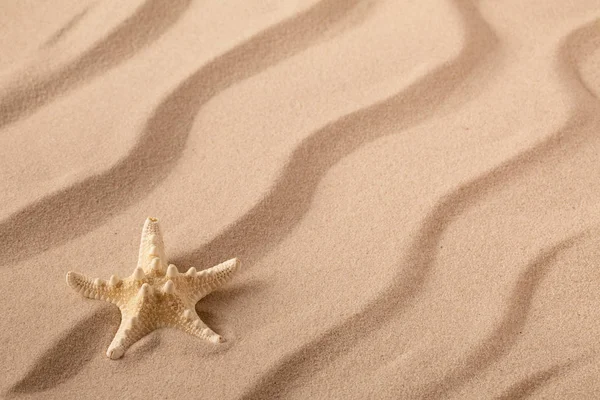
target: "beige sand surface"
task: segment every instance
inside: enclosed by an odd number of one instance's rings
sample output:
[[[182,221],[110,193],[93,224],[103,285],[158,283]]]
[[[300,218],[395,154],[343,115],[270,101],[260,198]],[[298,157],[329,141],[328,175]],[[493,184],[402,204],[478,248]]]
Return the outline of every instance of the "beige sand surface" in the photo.
[[[600,0],[134,0],[3,1],[0,14],[0,234],[1,252],[0,396],[11,398],[112,399],[522,399],[600,399]],[[104,354],[120,322],[117,307],[80,297],[64,283],[68,269],[104,278],[133,272],[142,225],[147,215],[160,217],[170,261],[183,270],[205,268],[237,256],[244,268],[230,284],[197,303],[196,310],[228,342],[217,346],[172,329],[157,330],[133,346],[120,361],[109,360]]]

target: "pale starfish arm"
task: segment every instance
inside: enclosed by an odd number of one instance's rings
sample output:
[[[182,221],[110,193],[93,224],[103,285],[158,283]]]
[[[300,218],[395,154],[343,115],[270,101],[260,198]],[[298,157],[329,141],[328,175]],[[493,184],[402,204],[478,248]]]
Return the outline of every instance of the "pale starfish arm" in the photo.
[[[182,319],[178,322],[176,326],[180,329],[190,334],[195,336],[209,341],[213,343],[221,343],[225,341],[223,337],[219,335],[209,328],[198,316],[194,310],[186,310]]]
[[[142,232],[137,267],[142,268],[148,273],[151,268],[157,271],[162,271],[164,274],[167,264],[167,262],[162,235],[159,226],[157,218],[148,217],[145,222]],[[158,257],[158,261],[153,260]],[[154,266],[150,265],[154,262]]]
[[[121,312],[122,316],[119,328],[108,348],[106,355],[112,359],[116,359],[121,358],[127,349],[134,343],[158,327],[157,322],[149,312],[148,306],[153,295],[153,289],[145,282],[139,290],[133,303],[129,303],[129,306],[121,308]],[[146,312],[140,312],[145,309]]]
[[[127,338],[130,337],[129,331],[131,323],[129,319],[125,319],[123,315],[122,318],[119,328],[107,350],[106,354],[108,358],[114,359],[118,359],[122,357],[127,349],[135,342]]]
[[[112,359],[117,359],[121,358],[127,349],[133,344],[152,331],[153,329],[146,324],[145,324],[136,317],[132,317],[122,314],[122,319],[119,328],[107,350],[106,355]]]
[[[66,279],[69,286],[87,298],[103,300],[109,302],[119,305],[119,300],[121,297],[121,280],[113,275],[108,283],[98,278],[94,279],[91,279],[82,274],[71,271],[67,273]]]
[[[191,276],[194,274],[185,274],[189,277],[185,279],[190,283],[191,295],[192,300],[197,301],[200,299],[231,280],[234,274],[240,267],[240,263],[237,257],[229,260],[208,269],[196,273],[196,276]]]

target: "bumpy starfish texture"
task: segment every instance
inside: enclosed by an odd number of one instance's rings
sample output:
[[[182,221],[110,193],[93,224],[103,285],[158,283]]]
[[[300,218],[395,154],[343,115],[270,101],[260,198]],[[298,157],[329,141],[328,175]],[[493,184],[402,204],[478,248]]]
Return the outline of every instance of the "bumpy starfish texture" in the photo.
[[[107,282],[98,278],[92,279],[75,272],[68,272],[66,278],[68,285],[85,297],[102,300],[115,304],[120,308],[122,316],[121,323],[115,336],[106,353],[110,359],[119,359],[131,345],[154,330],[163,327],[174,327],[214,343],[224,342],[223,338],[203,323],[195,311],[195,304],[202,298],[228,281],[240,265],[239,261],[235,258],[222,263],[209,269],[197,272],[193,267],[182,275],[173,264],[167,264],[161,232],[156,218],[148,218],[145,222],[142,234],[138,263],[131,276],[121,279],[113,274]]]

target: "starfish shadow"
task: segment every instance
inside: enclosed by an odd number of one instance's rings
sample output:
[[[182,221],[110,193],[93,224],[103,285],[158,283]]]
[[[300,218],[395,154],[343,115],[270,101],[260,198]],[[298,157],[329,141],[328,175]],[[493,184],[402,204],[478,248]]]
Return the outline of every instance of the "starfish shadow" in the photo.
[[[263,281],[254,280],[249,282],[247,281],[232,287],[224,287],[217,291],[211,293],[199,301],[196,305],[196,311],[202,320],[216,332],[224,336],[226,340],[223,346],[216,346],[212,352],[221,352],[228,348],[230,344],[236,341],[236,335],[235,330],[230,328],[230,324],[227,323],[227,319],[222,317],[219,311],[226,307],[230,308],[229,304],[233,302],[239,302],[236,306],[231,306],[232,310],[243,306],[239,299],[247,299],[253,297],[260,297],[262,292],[270,286]]]
[[[149,356],[160,346],[161,340],[160,330],[155,331],[141,339],[131,347],[128,351],[128,356],[126,360],[126,365],[134,364],[140,361]]]

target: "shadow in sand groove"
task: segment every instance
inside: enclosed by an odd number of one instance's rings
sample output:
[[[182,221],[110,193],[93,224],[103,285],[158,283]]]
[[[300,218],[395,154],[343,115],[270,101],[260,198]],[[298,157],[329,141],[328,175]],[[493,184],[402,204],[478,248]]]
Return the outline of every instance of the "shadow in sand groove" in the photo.
[[[424,77],[400,92],[384,100],[357,110],[330,123],[308,136],[293,152],[282,173],[266,196],[242,217],[208,243],[188,253],[176,256],[173,261],[177,265],[193,265],[200,268],[206,268],[216,264],[233,254],[242,259],[246,268],[252,265],[287,236],[307,212],[319,182],[333,165],[359,148],[381,137],[393,134],[424,121],[449,103],[449,99],[484,60],[496,43],[495,36],[481,18],[477,10],[467,2],[458,8],[465,25],[465,45],[456,58],[434,69]],[[393,130],[382,128],[393,125]]]
[[[264,30],[203,66],[185,80],[161,102],[148,121],[136,144],[129,154],[106,172],[89,177],[57,193],[48,196],[35,203],[29,205],[0,223],[0,242],[4,243],[2,265],[12,264],[64,243],[87,232],[142,199],[167,176],[181,155],[195,117],[202,105],[223,90],[266,69],[307,48],[320,40],[334,28],[341,28],[336,35],[351,27],[344,24],[344,20],[358,3],[358,0],[324,0],[312,7]],[[360,20],[353,19],[352,24],[360,23],[369,13],[363,13]]]
[[[77,374],[86,363],[94,357],[103,356],[100,348],[110,342],[113,332],[109,329],[102,329],[101,327],[111,325],[117,325],[120,318],[118,310],[110,305],[103,305],[92,317],[78,323],[65,335],[37,360],[34,365],[25,376],[10,388],[8,394],[12,395],[44,391],[70,379]]]
[[[435,384],[427,387],[419,397],[423,399],[436,398],[445,398],[462,387],[477,375],[482,373],[496,362],[515,345],[526,322],[532,306],[533,297],[538,287],[549,271],[550,266],[561,253],[577,244],[587,232],[581,232],[541,252],[524,270],[519,276],[508,301],[508,306],[498,324],[489,335],[474,346],[474,350],[468,353],[465,358],[460,364],[460,368],[450,371],[444,378]]]
[[[173,25],[178,21],[190,4],[192,0],[146,0],[135,12],[132,16],[119,25],[106,37],[81,54],[76,60],[43,76],[17,76],[3,89],[0,99],[0,129],[35,111],[51,101],[59,95],[75,88],[91,78],[117,66],[154,42]],[[72,28],[85,12],[78,18],[76,17],[62,30]],[[60,31],[47,40],[52,43],[56,41],[64,32]]]
[[[323,335],[304,345],[298,350],[286,356],[263,376],[244,394],[243,399],[281,398],[294,388],[294,382],[330,365],[331,361],[345,353],[359,341],[371,336],[373,331],[379,329],[387,323],[390,315],[397,315],[407,308],[421,290],[434,263],[441,238],[449,225],[461,214],[490,193],[503,187],[505,183],[520,176],[532,168],[536,168],[547,159],[553,159],[557,154],[565,151],[567,146],[583,146],[587,139],[596,134],[598,125],[598,104],[579,101],[584,89],[578,84],[578,90],[573,94],[578,106],[564,126],[548,136],[544,140],[484,174],[460,186],[442,198],[425,218],[401,264],[410,266],[392,280],[390,287],[368,304],[359,312],[349,317],[340,324],[328,329]],[[466,369],[453,372],[448,381],[434,387],[436,394],[445,390],[445,383],[460,382],[470,378],[471,368],[466,365]],[[470,9],[470,4],[459,0],[459,7]],[[515,307],[520,305],[521,300],[514,299]],[[551,252],[541,257],[553,257]],[[563,249],[569,243],[558,246]],[[502,353],[501,345],[496,353]],[[494,362],[494,356],[487,361]],[[471,11],[470,15],[480,16]],[[475,31],[474,36],[481,35]]]
[[[557,378],[563,376],[582,364],[583,363],[589,360],[583,359],[582,360],[570,361],[552,366],[537,372],[526,378],[517,382],[507,389],[504,393],[499,396],[495,397],[495,400],[519,400],[531,397],[536,392],[537,392]]]
[[[351,24],[345,25],[345,18],[351,15],[359,0],[323,0],[312,7],[264,30],[202,67],[184,81],[162,102],[148,122],[141,139],[127,158],[102,175],[90,178],[52,197],[47,198],[0,224],[0,239],[15,246],[17,250],[4,263],[11,263],[43,251],[33,245],[39,242],[46,242],[57,245],[86,232],[94,223],[103,222],[113,214],[137,201],[166,176],[180,155],[196,114],[203,104],[221,91],[234,84],[248,78],[305,49],[322,39],[334,29],[337,35],[361,22],[368,16],[363,7],[360,18],[352,18]],[[41,359],[37,360],[25,377],[13,387],[12,392],[31,392],[44,390],[74,376],[83,364],[87,362],[87,352],[76,358],[82,363],[72,368],[69,359],[63,356],[60,343],[53,346]],[[93,328],[104,315],[100,310],[67,331],[64,337],[76,339]],[[56,370],[65,370],[55,380],[47,379],[48,365],[53,365]],[[127,204],[122,204],[122,190],[127,190],[130,194]],[[51,209],[61,209],[65,211],[60,216],[45,212]],[[41,386],[35,382],[45,382]]]
[[[43,48],[52,46],[59,42],[70,31],[81,21],[94,5],[90,5],[75,15],[71,18],[59,29],[46,40],[41,46]]]

